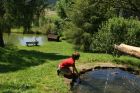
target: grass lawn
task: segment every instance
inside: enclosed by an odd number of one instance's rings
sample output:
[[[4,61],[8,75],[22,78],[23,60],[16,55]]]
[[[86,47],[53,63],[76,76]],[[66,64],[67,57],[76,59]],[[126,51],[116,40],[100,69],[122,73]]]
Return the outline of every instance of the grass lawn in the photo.
[[[0,93],[70,93],[69,88],[64,81],[63,78],[57,76],[56,72],[58,63],[63,59],[69,57],[74,52],[73,45],[69,44],[64,41],[62,42],[48,42],[45,44],[41,46],[28,47],[26,46],[18,46],[17,48],[7,49],[0,49]],[[130,64],[136,66],[140,66],[140,60],[136,58],[125,56],[123,56],[119,58],[115,58],[112,56],[107,54],[103,54],[87,53],[80,52],[81,56],[79,62],[76,63],[76,65],[82,65],[87,63],[104,62],[113,62],[117,63]]]

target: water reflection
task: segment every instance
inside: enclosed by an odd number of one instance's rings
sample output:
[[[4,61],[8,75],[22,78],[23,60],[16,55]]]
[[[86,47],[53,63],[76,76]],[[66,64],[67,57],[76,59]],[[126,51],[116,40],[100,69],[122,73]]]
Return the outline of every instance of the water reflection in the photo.
[[[123,71],[119,69],[99,69],[101,70],[97,70],[89,72],[81,76],[82,80],[81,84],[80,84],[77,86],[75,86],[75,91],[74,89],[73,93],[140,93],[140,77],[137,76],[129,73],[130,72]]]
[[[25,46],[26,44],[26,42],[36,41],[35,40],[39,41],[39,45],[43,45],[46,41],[47,43],[47,37],[44,35],[33,35],[29,34],[31,35],[27,34],[20,34],[12,33],[9,35],[5,33],[4,36],[4,40],[6,44],[13,44],[18,45],[19,44]]]

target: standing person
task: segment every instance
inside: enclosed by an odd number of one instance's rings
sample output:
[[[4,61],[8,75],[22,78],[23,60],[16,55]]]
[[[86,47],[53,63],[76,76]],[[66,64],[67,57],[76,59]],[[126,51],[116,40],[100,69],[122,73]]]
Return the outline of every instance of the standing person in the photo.
[[[78,60],[80,56],[81,55],[77,52],[74,52],[71,57],[70,57],[66,59],[62,60],[58,66],[57,74],[60,75],[60,74],[67,78],[72,79],[72,82],[75,82],[77,78],[78,79],[79,78],[79,74],[77,69],[75,65],[76,60]]]

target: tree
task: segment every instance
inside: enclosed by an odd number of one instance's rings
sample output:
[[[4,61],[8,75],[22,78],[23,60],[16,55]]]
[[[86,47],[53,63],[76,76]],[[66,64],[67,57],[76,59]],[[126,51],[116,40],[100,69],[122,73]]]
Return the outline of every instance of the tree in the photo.
[[[59,16],[63,19],[67,18],[68,16],[68,12],[70,11],[71,7],[74,3],[76,0],[58,0],[56,4],[56,8]]]
[[[29,32],[30,30],[31,24],[33,20],[34,15],[37,15],[35,14],[40,13],[40,11],[44,9],[44,6],[46,6],[47,2],[46,0],[0,0],[0,47],[4,47],[3,32],[4,32],[6,28],[10,28],[16,26],[23,26],[24,28],[24,33]]]
[[[139,0],[114,0],[113,4],[115,5],[113,5],[114,7],[117,11],[119,16],[122,16],[128,18],[131,16],[136,16],[140,17],[140,6],[139,8],[140,4]]]
[[[18,12],[21,14],[18,14],[22,16],[20,17],[19,17],[21,21],[21,24],[24,28],[24,32],[22,33],[29,33],[30,31],[31,25],[33,21],[34,20],[35,20],[39,21],[39,17],[41,13],[48,4],[46,0],[23,0],[22,4],[20,0],[19,2],[23,5],[20,5],[24,7],[20,7],[18,10]],[[38,25],[38,22],[37,23]]]
[[[65,34],[67,39],[72,42],[79,48],[86,51],[89,51],[90,49],[92,38],[97,31],[98,33],[98,29],[101,24],[109,18],[115,15],[115,11],[113,7],[113,2],[109,0],[76,0],[72,6],[66,11],[67,17],[70,21],[66,22],[65,29]],[[72,35],[73,36],[68,36],[68,35]]]
[[[140,26],[140,21],[136,19],[126,19],[122,17],[113,17],[115,18],[111,18],[102,25],[99,30],[93,38],[92,45],[93,43],[92,47],[93,51],[109,53],[114,53],[117,51],[114,51],[113,45],[115,44],[119,45],[119,44],[123,43],[135,46],[138,46],[140,43],[139,38],[140,40],[140,28],[139,24]]]
[[[4,3],[5,5],[4,0],[1,0],[0,3],[0,47],[4,47],[3,33],[4,28],[5,24],[5,18],[4,15],[5,17],[5,13],[6,11],[4,9]]]
[[[49,4],[48,3],[49,1],[47,0],[36,0],[36,4],[34,17],[34,21],[36,21],[36,26],[39,26],[39,19],[43,11],[44,13],[44,9],[47,7],[48,7]],[[53,2],[53,1],[52,0],[52,2]],[[47,1],[48,1],[48,2],[47,2]]]

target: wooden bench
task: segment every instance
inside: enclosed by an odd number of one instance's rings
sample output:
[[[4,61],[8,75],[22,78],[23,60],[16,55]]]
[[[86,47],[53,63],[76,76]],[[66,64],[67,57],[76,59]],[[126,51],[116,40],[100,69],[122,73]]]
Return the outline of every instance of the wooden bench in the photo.
[[[58,35],[53,34],[49,34],[47,35],[48,41],[55,41],[59,42],[60,40],[60,36]]]
[[[29,46],[38,46],[39,42],[37,41],[33,41],[31,42],[26,42],[26,45]]]

